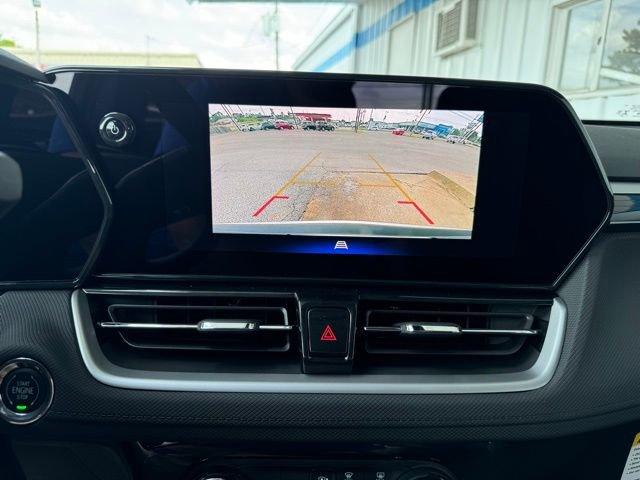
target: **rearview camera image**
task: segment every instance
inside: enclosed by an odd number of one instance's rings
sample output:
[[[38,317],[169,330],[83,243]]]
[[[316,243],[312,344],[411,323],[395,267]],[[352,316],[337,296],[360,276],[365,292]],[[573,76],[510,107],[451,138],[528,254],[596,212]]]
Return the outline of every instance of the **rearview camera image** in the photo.
[[[286,106],[209,104],[213,233],[402,237],[471,239],[483,125],[483,112],[473,111],[295,107]]]

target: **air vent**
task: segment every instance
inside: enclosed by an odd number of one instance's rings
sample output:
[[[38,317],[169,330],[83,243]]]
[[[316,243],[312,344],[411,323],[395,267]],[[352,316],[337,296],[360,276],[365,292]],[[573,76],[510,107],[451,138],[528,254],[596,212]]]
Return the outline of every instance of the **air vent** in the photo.
[[[145,292],[127,295],[126,293],[106,294],[102,290],[89,295],[91,312],[95,329],[103,344],[109,344],[136,350],[170,350],[212,352],[249,352],[286,353],[297,345],[298,329],[295,298],[291,296],[273,296],[244,293],[209,293],[202,295],[195,293],[165,292]]]
[[[133,347],[140,348],[257,351],[287,351],[289,347],[289,332],[294,328],[289,323],[286,308],[282,307],[256,306],[211,305],[171,304],[138,305],[134,304],[112,304],[107,309],[110,320],[97,323],[99,328],[117,330],[125,341]]]
[[[364,325],[363,330],[366,352],[375,355],[451,355],[504,356],[517,354],[527,345],[538,349],[544,339],[551,302],[526,303],[510,301],[471,300],[467,301],[386,302],[382,301],[364,302],[361,306],[364,313]]]
[[[299,317],[309,299],[318,302],[317,297],[281,290],[233,292],[225,291],[87,289],[74,291],[71,300],[75,331],[81,356],[88,370],[98,381],[115,387],[167,391],[398,394],[514,392],[532,390],[546,385],[552,378],[560,356],[566,323],[566,308],[560,298],[496,299],[435,297],[409,297],[393,292],[356,292],[353,297],[341,297],[330,304],[357,304],[352,375],[311,375],[302,373],[302,335]]]

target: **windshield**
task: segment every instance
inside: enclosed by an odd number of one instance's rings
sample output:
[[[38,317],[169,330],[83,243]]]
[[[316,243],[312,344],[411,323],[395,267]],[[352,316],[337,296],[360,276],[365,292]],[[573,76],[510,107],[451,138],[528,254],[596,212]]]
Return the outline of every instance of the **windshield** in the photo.
[[[0,0],[0,47],[43,69],[61,65],[97,65],[228,68],[413,75],[542,83],[563,92],[582,119],[639,121],[640,117],[640,0],[521,0],[362,0],[346,3],[315,3],[296,0],[235,3],[219,0]]]

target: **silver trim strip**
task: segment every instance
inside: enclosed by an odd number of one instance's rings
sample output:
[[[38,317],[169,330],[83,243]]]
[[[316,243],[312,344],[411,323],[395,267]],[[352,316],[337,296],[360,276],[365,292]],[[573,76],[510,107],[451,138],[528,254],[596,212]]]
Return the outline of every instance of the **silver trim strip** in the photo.
[[[458,325],[452,324],[422,323],[403,323],[396,326],[365,326],[363,331],[375,333],[396,333],[404,335],[445,335],[475,334],[494,335],[531,336],[538,335],[538,330],[530,329],[476,329],[462,328]]]
[[[195,330],[199,329],[197,324],[190,325],[188,324],[170,324],[148,323],[115,322],[98,322],[98,327],[103,328],[121,330],[125,330],[130,329],[135,330],[139,329],[150,330],[180,330],[184,329]]]
[[[461,329],[461,333],[468,334],[475,334],[498,335],[527,336],[534,336],[538,335],[539,331],[534,329]]]
[[[185,290],[171,289],[167,290],[163,289],[94,289],[88,288],[81,290],[85,293],[93,295],[113,295],[136,296],[171,296],[226,297],[231,296],[247,298],[261,297],[276,298],[294,298],[297,296],[292,293],[287,293],[267,291],[252,291],[248,292],[244,291],[226,290],[209,291],[203,290]]]
[[[552,379],[557,366],[563,345],[567,314],[565,305],[558,297],[553,301],[545,341],[536,362],[528,370],[516,373],[451,375],[325,375],[281,374],[258,373],[254,374],[146,371],[126,368],[111,363],[104,355],[99,346],[85,293],[80,289],[72,293],[71,302],[74,325],[81,355],[87,369],[97,381],[114,387],[143,390],[221,392],[381,394],[455,394],[515,392],[532,390],[543,387]]]
[[[640,194],[640,182],[610,182],[611,188],[614,195],[635,194]]]
[[[259,325],[254,322],[246,321],[218,321],[203,320],[196,324],[171,324],[149,323],[117,322],[99,322],[98,326],[102,328],[121,330],[195,330],[203,332],[225,331],[226,332],[251,332],[259,330],[280,331],[290,331],[294,327],[290,325]]]
[[[610,225],[636,225],[640,223],[640,209],[638,205],[640,197],[640,182],[612,182],[611,186],[614,193],[614,209],[610,221]]]

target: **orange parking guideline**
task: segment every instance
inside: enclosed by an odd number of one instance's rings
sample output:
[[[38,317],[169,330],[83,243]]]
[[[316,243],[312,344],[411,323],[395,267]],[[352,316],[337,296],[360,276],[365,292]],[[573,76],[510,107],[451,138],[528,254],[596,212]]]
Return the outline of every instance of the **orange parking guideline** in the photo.
[[[368,156],[378,167],[384,174],[393,184],[404,196],[406,200],[401,200],[396,203],[400,204],[404,204],[412,205],[416,209],[418,213],[427,223],[431,224],[435,223],[410,195],[407,192],[393,176],[388,172],[384,168],[373,155],[369,153]]]
[[[282,194],[290,185],[294,183],[299,176],[309,167],[309,165],[321,155],[321,152],[319,152],[311,159],[306,163],[296,172],[293,175],[273,196],[278,196]]]
[[[404,189],[384,168],[378,161],[375,157],[369,153],[369,157],[378,167],[383,173],[392,183],[405,197],[409,201],[414,201],[410,196]]]
[[[295,182],[298,177],[303,173],[310,164],[320,156],[321,152],[319,152],[312,158],[307,162],[287,180],[283,186],[274,194],[265,201],[251,216],[256,217],[263,213],[266,208],[275,200],[286,200],[290,198],[282,193]]]

